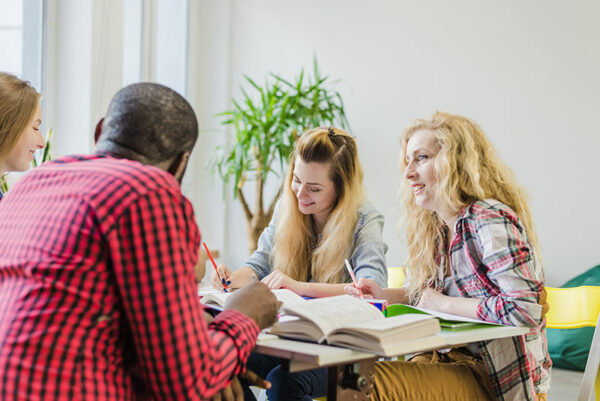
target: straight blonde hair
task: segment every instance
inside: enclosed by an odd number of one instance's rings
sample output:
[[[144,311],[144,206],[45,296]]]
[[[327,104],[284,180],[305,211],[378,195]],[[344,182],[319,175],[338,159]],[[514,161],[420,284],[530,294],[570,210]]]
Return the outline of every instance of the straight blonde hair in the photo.
[[[40,94],[26,81],[21,80],[15,76],[4,72],[0,72],[0,163],[2,163],[13,149],[29,123],[33,117],[40,99]]]
[[[539,258],[538,243],[524,189],[519,186],[510,168],[499,159],[493,147],[479,126],[465,117],[437,111],[430,119],[418,119],[406,128],[401,137],[400,169],[403,176],[407,166],[406,147],[412,135],[419,130],[430,130],[434,135],[438,152],[434,162],[437,187],[437,199],[441,202],[453,213],[458,214],[466,206],[483,199],[493,198],[509,206],[517,215],[523,224],[535,257]],[[440,269],[448,267],[449,260],[445,257],[450,239],[450,231],[438,214],[417,205],[408,180],[404,178],[401,184],[401,199],[408,250],[407,271],[409,275],[409,297],[412,302],[416,301],[424,289],[435,284],[438,280]]]
[[[306,282],[310,279],[323,283],[339,283],[344,281],[344,259],[350,257],[352,249],[352,237],[357,221],[358,209],[364,198],[363,181],[363,172],[358,158],[356,142],[352,136],[340,129],[329,127],[320,127],[305,132],[298,140],[291,157],[286,175],[283,194],[280,202],[274,237],[274,247],[271,256],[271,263],[274,268],[297,280]],[[311,216],[302,214],[298,207],[298,201],[291,187],[297,157],[306,162],[328,163],[330,168],[330,177],[336,190],[337,200],[324,228],[321,240],[313,251],[313,244],[317,243],[312,226]]]

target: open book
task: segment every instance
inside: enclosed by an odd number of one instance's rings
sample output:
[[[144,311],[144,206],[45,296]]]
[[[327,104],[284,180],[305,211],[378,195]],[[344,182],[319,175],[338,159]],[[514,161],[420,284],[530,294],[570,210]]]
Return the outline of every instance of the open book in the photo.
[[[420,314],[433,316],[439,319],[440,325],[443,329],[449,329],[453,330],[465,328],[472,328],[478,325],[494,325],[499,326],[499,324],[484,321],[460,316],[422,308],[401,304],[393,304],[388,306],[386,315],[390,317],[407,314]]]
[[[432,316],[421,314],[407,314],[386,319],[382,312],[372,305],[360,299],[346,295],[314,299],[291,305],[285,305],[281,310],[287,315],[278,322],[271,328],[270,333],[284,337],[319,342],[326,342],[331,345],[337,345],[387,356],[393,356],[403,348],[397,346],[405,341],[423,338],[428,338],[440,331],[439,321]]]
[[[206,305],[216,307],[221,309],[224,308],[227,297],[233,293],[227,293],[216,290],[213,291],[205,292],[201,294],[201,302]],[[282,302],[283,306],[306,302],[306,300],[296,293],[288,289],[274,289],[272,291],[277,299]]]

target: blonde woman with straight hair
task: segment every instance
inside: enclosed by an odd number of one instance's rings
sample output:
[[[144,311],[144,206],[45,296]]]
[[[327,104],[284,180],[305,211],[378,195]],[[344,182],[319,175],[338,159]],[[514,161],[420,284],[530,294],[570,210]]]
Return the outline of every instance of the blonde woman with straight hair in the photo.
[[[400,289],[383,289],[372,280],[360,279],[358,289],[347,285],[346,292],[387,299],[391,303],[409,303],[420,307],[506,325],[531,327],[527,335],[512,338],[469,344],[465,347],[444,352],[431,352],[419,355],[407,362],[382,362],[376,364],[374,400],[421,399],[463,400],[468,399],[529,400],[545,400],[549,388],[551,363],[547,350],[544,313],[545,308],[544,277],[537,240],[524,190],[518,185],[510,169],[500,160],[491,144],[479,126],[465,117],[437,111],[430,119],[417,120],[405,130],[401,138],[400,166],[404,177],[401,193],[408,252],[407,268],[408,286]]]
[[[219,277],[229,282],[231,288],[239,288],[254,278],[260,279],[273,289],[288,288],[303,296],[318,297],[344,294],[344,283],[352,281],[343,263],[348,258],[357,277],[371,278],[384,287],[387,281],[385,258],[386,247],[382,240],[383,216],[364,200],[363,175],[354,138],[344,131],[336,128],[320,127],[306,132],[299,138],[292,155],[285,179],[283,195],[276,207],[272,220],[259,239],[257,250],[250,256],[245,265],[232,273],[225,265],[219,266]],[[213,272],[212,281],[214,288],[222,289],[223,285]]]
[[[300,136],[291,157],[285,180],[283,194],[276,207],[272,220],[259,239],[258,248],[241,268],[232,273],[225,265],[219,266],[219,276],[233,288],[239,288],[254,279],[259,279],[273,289],[286,288],[306,297],[320,297],[344,294],[345,283],[352,282],[343,260],[348,259],[357,278],[369,278],[381,286],[385,286],[387,281],[385,258],[386,247],[382,240],[383,216],[364,200],[363,175],[354,138],[342,130],[330,127],[320,127],[308,131]],[[248,361],[248,368],[270,381],[274,386],[267,391],[269,401],[304,399],[326,395],[327,369],[301,372],[289,375],[281,371],[279,359],[254,354]],[[215,288],[221,289],[223,284],[213,272],[212,283]],[[253,399],[251,392],[246,388],[246,399]]]
[[[44,147],[45,143],[40,131],[41,115],[40,94],[26,81],[21,80],[13,75],[0,71],[0,176],[10,171],[25,171],[30,168],[30,164],[33,160],[35,151]],[[0,199],[4,196],[0,190]]]

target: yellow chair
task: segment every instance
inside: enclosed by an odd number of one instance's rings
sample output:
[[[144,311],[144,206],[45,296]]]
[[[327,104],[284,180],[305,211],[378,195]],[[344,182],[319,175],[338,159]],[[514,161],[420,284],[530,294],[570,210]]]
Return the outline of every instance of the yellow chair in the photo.
[[[595,388],[595,399],[600,401],[600,377],[598,373],[600,361],[600,287],[594,286],[582,286],[570,288],[560,288],[546,287],[549,310],[546,316],[547,328],[569,329],[589,326],[596,327],[591,345],[578,401],[589,401]]]
[[[582,287],[564,288],[560,288],[546,287],[547,295],[547,302],[551,306],[546,316],[548,328],[570,329],[584,327],[588,326],[592,327],[596,326],[597,318],[600,312],[600,287],[594,286],[580,286]]]
[[[399,288],[403,285],[405,278],[405,269],[402,267],[388,267],[388,283],[387,281],[388,288]]]

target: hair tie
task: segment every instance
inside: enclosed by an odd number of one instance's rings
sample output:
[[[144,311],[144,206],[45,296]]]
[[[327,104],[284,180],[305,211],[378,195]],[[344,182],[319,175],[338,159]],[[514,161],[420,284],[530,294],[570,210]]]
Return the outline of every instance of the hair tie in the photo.
[[[336,135],[333,127],[330,126],[328,129],[328,136],[332,137]]]

